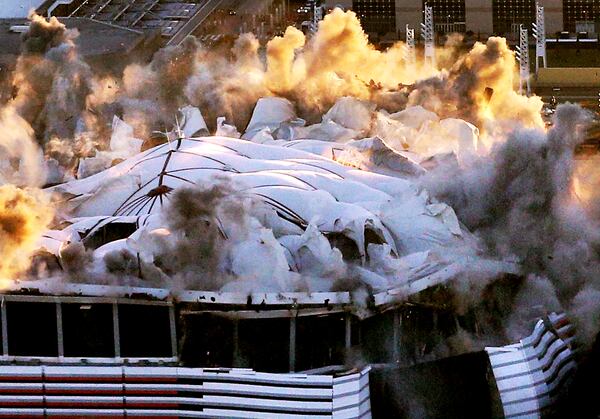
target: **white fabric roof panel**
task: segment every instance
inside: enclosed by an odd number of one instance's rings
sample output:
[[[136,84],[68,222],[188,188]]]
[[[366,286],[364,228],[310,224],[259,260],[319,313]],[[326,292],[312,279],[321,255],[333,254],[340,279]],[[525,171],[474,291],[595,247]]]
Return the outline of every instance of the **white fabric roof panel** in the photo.
[[[118,222],[135,226],[136,233],[94,249],[94,261],[99,265],[108,253],[122,251],[138,253],[144,262],[152,263],[156,251],[145,246],[156,236],[171,236],[162,209],[168,205],[175,190],[187,187],[209,188],[224,182],[229,195],[254,211],[245,225],[249,230],[242,234],[227,220],[216,219],[235,254],[227,256],[229,271],[238,279],[222,288],[222,292],[294,292],[303,287],[312,292],[330,292],[334,276],[355,275],[376,294],[376,301],[385,304],[396,301],[402,294],[416,292],[475,270],[484,270],[492,275],[515,271],[513,264],[480,258],[477,241],[460,224],[452,208],[431,198],[415,179],[427,170],[420,166],[421,156],[394,148],[378,137],[362,138],[374,130],[375,108],[367,103],[344,97],[310,130],[297,118],[289,101],[279,98],[260,99],[243,139],[215,136],[190,137],[191,133],[206,133],[206,123],[197,109],[190,107],[181,108],[181,127],[168,134],[170,141],[140,153],[134,153],[138,143],[113,133],[122,147],[130,156],[118,164],[91,176],[55,186],[50,190],[63,196],[71,225],[61,232],[49,231],[40,246],[59,257],[62,246]],[[405,125],[406,130],[438,129],[442,121],[434,120],[424,109],[414,109],[403,115],[383,115],[399,127],[405,117],[420,126]],[[331,138],[293,140],[300,133],[320,132],[327,134],[333,125],[360,133],[356,140],[331,142]],[[356,245],[358,260],[347,265],[337,247],[340,243],[324,237],[334,233],[345,237]],[[473,130],[459,122],[449,124],[467,141],[472,141]],[[262,277],[262,285],[250,286],[241,279],[245,275]],[[130,132],[121,120],[115,120],[119,133]],[[216,291],[199,286],[196,290]],[[254,140],[264,137],[262,145]],[[144,288],[155,284],[138,284]],[[270,272],[263,272],[271,264]]]

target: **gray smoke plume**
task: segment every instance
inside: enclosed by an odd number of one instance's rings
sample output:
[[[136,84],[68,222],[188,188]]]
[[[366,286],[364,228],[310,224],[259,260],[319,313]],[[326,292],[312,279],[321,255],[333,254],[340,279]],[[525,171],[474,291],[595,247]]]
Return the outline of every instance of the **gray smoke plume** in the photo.
[[[63,270],[68,279],[75,282],[84,281],[89,274],[88,269],[92,266],[93,258],[92,252],[87,250],[82,242],[73,242],[62,247],[60,251],[60,258]]]
[[[14,81],[17,91],[13,102],[20,114],[34,127],[35,131],[44,133],[42,140],[47,143],[53,136],[63,138],[73,134],[82,112],[85,108],[85,99],[90,91],[89,81],[91,74],[89,66],[80,59],[75,46],[76,31],[68,30],[53,17],[49,21],[37,16],[32,16],[29,32],[24,34],[23,53],[18,61]]]
[[[63,246],[60,251],[60,269],[53,268],[44,260],[40,260],[43,275],[60,276],[65,282],[76,283],[87,283],[91,282],[101,285],[121,285],[159,287],[168,287],[168,281],[156,266],[144,262],[135,254],[125,249],[110,251],[103,256],[102,260],[105,267],[104,271],[94,270],[94,258],[93,251],[85,247],[84,242],[72,242]]]
[[[517,321],[518,313],[524,308],[517,305],[532,307],[538,305],[547,310],[556,309],[556,300],[573,315],[588,339],[597,332],[600,306],[594,299],[600,289],[600,226],[573,195],[572,188],[574,164],[574,149],[584,138],[583,133],[590,119],[589,115],[576,105],[560,105],[555,115],[553,127],[546,133],[539,130],[516,129],[504,142],[496,145],[489,156],[479,158],[466,166],[439,166],[423,179],[423,183],[437,198],[450,204],[464,224],[481,238],[490,253],[504,259],[518,259],[525,271],[548,279],[530,277],[518,296],[513,321]]]
[[[170,205],[166,208],[165,217],[168,221],[168,226],[172,234],[176,235],[178,239],[173,243],[165,243],[156,264],[169,276],[181,273],[185,276],[194,275],[205,277],[210,281],[217,270],[220,260],[219,249],[223,246],[220,242],[223,238],[219,230],[215,211],[220,202],[224,197],[226,193],[222,185],[215,185],[207,189],[186,188],[177,190],[173,195]],[[210,284],[206,284],[211,288]]]
[[[154,260],[149,264],[159,271],[165,282],[164,286],[187,288],[219,289],[228,281],[227,262],[228,248],[227,233],[224,229],[222,221],[226,220],[227,226],[230,232],[234,229],[244,230],[243,225],[247,211],[243,206],[243,202],[236,198],[233,189],[227,180],[218,178],[209,188],[191,187],[177,189],[169,198],[169,203],[165,206],[163,215],[169,234],[165,236],[151,237],[151,245]],[[111,257],[114,270],[119,264],[119,258]],[[131,261],[121,256],[122,266],[129,266]]]
[[[205,51],[196,61],[194,74],[189,79],[185,88],[185,94],[188,101],[193,105],[199,107],[206,116],[211,130],[217,117],[225,116],[227,120],[241,130],[246,126],[250,119],[254,106],[260,97],[271,95],[264,82],[264,68],[259,55],[259,42],[253,34],[242,34],[235,42],[228,54],[221,55],[218,53]]]
[[[72,168],[78,157],[89,156],[106,138],[106,124],[98,120],[98,116],[88,110],[87,99],[93,89],[93,72],[79,55],[75,42],[78,35],[77,30],[69,30],[54,17],[48,20],[36,15],[31,15],[29,31],[23,34],[22,53],[18,59],[12,81],[14,92],[13,97],[6,106],[14,109],[17,114],[30,124],[34,131],[38,142],[48,156],[56,159],[63,167]]]
[[[140,135],[147,135],[154,129],[170,128],[174,121],[178,108],[188,104],[184,94],[184,89],[195,68],[194,63],[202,50],[200,42],[195,37],[188,37],[179,45],[166,47],[156,52],[149,65],[131,64],[124,70],[122,88],[118,101],[122,108],[125,121],[135,127]]]
[[[153,250],[154,260],[147,262],[137,254],[125,249],[111,250],[103,256],[102,260],[105,270],[94,272],[93,251],[85,248],[84,243],[80,242],[71,243],[63,247],[60,254],[64,279],[68,282],[93,282],[98,284],[176,287],[189,288],[194,285],[201,285],[202,289],[219,289],[225,281],[223,273],[219,271],[225,252],[224,234],[219,225],[217,210],[229,212],[234,218],[242,219],[242,208],[225,198],[232,192],[229,186],[225,181],[216,181],[212,187],[205,189],[197,187],[181,188],[169,196],[169,204],[164,207],[164,217],[170,234],[166,237],[152,237],[150,246]]]
[[[254,105],[259,98],[271,94],[264,86],[264,67],[259,57],[259,42],[253,34],[242,34],[228,51],[207,51],[196,37],[190,36],[179,46],[166,47],[158,51],[149,64],[132,64],[125,68],[123,79],[123,89],[119,101],[123,108],[125,121],[136,127],[140,135],[147,135],[151,128],[168,127],[173,123],[177,110],[188,103],[200,108],[210,128],[215,129],[216,117],[223,116],[240,129],[246,126],[251,116]]]
[[[541,126],[540,101],[519,96],[513,91],[514,55],[502,38],[492,38],[485,44],[477,43],[472,50],[456,58],[459,43],[453,42],[438,51],[443,63],[457,62],[448,69],[440,71],[420,64],[416,67],[405,66],[401,43],[384,52],[377,51],[369,43],[355,14],[337,9],[325,18],[314,37],[307,41],[302,33],[290,26],[283,37],[274,37],[263,52],[257,39],[251,34],[241,35],[229,50],[209,51],[194,37],[187,38],[181,45],[165,47],[157,52],[149,63],[129,63],[122,74],[107,76],[98,74],[86,64],[76,47],[77,32],[68,29],[54,17],[48,20],[36,15],[30,16],[30,30],[24,35],[23,50],[13,77],[15,96],[9,103],[32,127],[46,155],[58,161],[59,165],[75,174],[80,157],[92,157],[108,148],[112,118],[116,113],[134,128],[136,137],[148,140],[154,130],[171,130],[178,108],[188,104],[199,107],[212,130],[217,117],[224,116],[240,130],[246,126],[256,102],[261,97],[275,95],[290,98],[303,118],[317,122],[325,110],[344,95],[372,101],[390,112],[400,111],[408,104],[421,104],[443,116],[461,117],[473,122],[481,122],[490,107],[495,118],[499,115],[518,120],[529,126]],[[409,89],[404,85],[432,75]]]

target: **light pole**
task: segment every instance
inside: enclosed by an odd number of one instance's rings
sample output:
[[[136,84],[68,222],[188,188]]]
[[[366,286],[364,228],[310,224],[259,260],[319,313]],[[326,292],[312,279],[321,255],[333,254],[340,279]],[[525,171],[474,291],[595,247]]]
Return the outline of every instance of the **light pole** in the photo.
[[[425,57],[425,62],[430,64],[433,68],[435,65],[435,48],[434,37],[435,35],[433,21],[433,8],[425,4],[424,14],[425,16],[424,23],[421,23],[421,27],[422,31],[421,35],[425,43],[425,49],[424,53]]]
[[[530,84],[529,59],[528,30],[521,24],[519,28],[519,44],[516,48],[516,56],[519,62],[520,84],[520,92],[522,95],[525,91],[529,97],[531,91],[530,88]]]

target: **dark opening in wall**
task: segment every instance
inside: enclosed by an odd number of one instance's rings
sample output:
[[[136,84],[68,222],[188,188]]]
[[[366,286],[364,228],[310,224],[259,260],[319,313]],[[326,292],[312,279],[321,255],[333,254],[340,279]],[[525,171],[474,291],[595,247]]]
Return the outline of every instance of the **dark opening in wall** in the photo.
[[[364,355],[369,362],[376,363],[385,363],[398,361],[402,364],[411,364],[423,360],[425,356],[431,355],[445,339],[456,333],[457,329],[457,320],[453,312],[446,310],[437,310],[431,307],[411,305],[396,310],[383,313],[364,320],[361,325],[361,344]],[[398,327],[395,333],[393,327]]]
[[[341,252],[344,260],[347,261],[357,261],[361,259],[361,254],[359,249],[356,243],[351,239],[345,235],[341,233],[328,233],[326,235],[332,247],[338,248]]]
[[[394,343],[393,338],[394,313],[390,311],[366,319],[362,321],[360,330],[361,336],[361,344],[364,356],[368,362],[375,363],[384,363],[393,362],[393,358],[394,344],[398,345],[398,342]]]
[[[331,365],[342,365],[344,362],[345,340],[345,314],[333,314],[331,315],[298,317],[297,322],[296,353],[296,370],[301,371]]]
[[[352,347],[359,346],[361,343],[361,321],[356,317],[352,316],[351,319],[351,342],[350,342]]]
[[[169,307],[165,306],[124,304],[119,306],[119,328],[121,357],[171,357],[172,355],[169,313]]]
[[[239,350],[241,366],[252,368],[258,371],[265,372],[288,372],[289,368],[289,340],[290,320],[287,318],[278,318],[276,319],[262,319],[240,320],[238,325],[239,335]]]
[[[233,367],[233,353],[234,343],[233,339],[234,325],[232,320],[224,317],[208,313],[192,314],[183,316],[181,326],[181,346],[180,348],[181,360],[185,366],[192,367]]]
[[[137,226],[136,223],[121,223],[113,222],[104,225],[96,230],[92,233],[86,233],[82,241],[87,249],[92,249],[94,250],[108,243],[118,240],[127,238],[137,230]]]
[[[457,333],[460,325],[459,319],[457,315],[452,311],[448,310],[437,310],[437,317],[436,332],[439,339],[445,339]]]
[[[56,303],[7,302],[7,316],[8,350],[9,355],[18,356],[43,356],[54,357],[58,356],[57,320]]]
[[[70,304],[62,304],[64,354],[68,357],[114,357],[114,336],[112,306],[111,304]]]
[[[402,311],[400,337],[400,342],[401,354],[404,360],[410,363],[419,361],[424,356],[432,351],[439,340],[437,335],[435,315],[433,310],[427,307],[415,306],[410,306]]]
[[[407,368],[390,367],[374,368],[369,375],[371,403],[373,418],[406,419],[418,417],[443,419],[452,418],[503,418],[502,406],[487,353],[480,351],[431,362],[423,363]]]

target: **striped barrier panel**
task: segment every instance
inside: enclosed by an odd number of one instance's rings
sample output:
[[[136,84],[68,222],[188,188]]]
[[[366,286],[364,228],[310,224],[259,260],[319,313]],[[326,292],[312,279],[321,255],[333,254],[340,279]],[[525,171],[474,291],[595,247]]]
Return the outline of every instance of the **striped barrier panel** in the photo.
[[[368,368],[358,373],[337,377],[322,375],[260,373],[242,369],[201,369],[170,367],[40,366],[0,366],[0,417],[23,418],[53,417],[66,419],[87,417],[102,418],[140,417],[149,418],[307,418],[370,418]]]
[[[488,353],[499,392],[506,418],[539,418],[551,409],[556,401],[562,385],[572,374],[576,366],[571,346],[573,330],[565,314],[551,313],[546,321],[539,320],[535,326],[533,333],[516,344],[497,348],[485,348]]]
[[[341,377],[335,377],[333,380],[333,418],[339,419],[354,418],[371,418],[371,412],[369,382],[369,372],[371,368],[369,367],[357,373]]]

